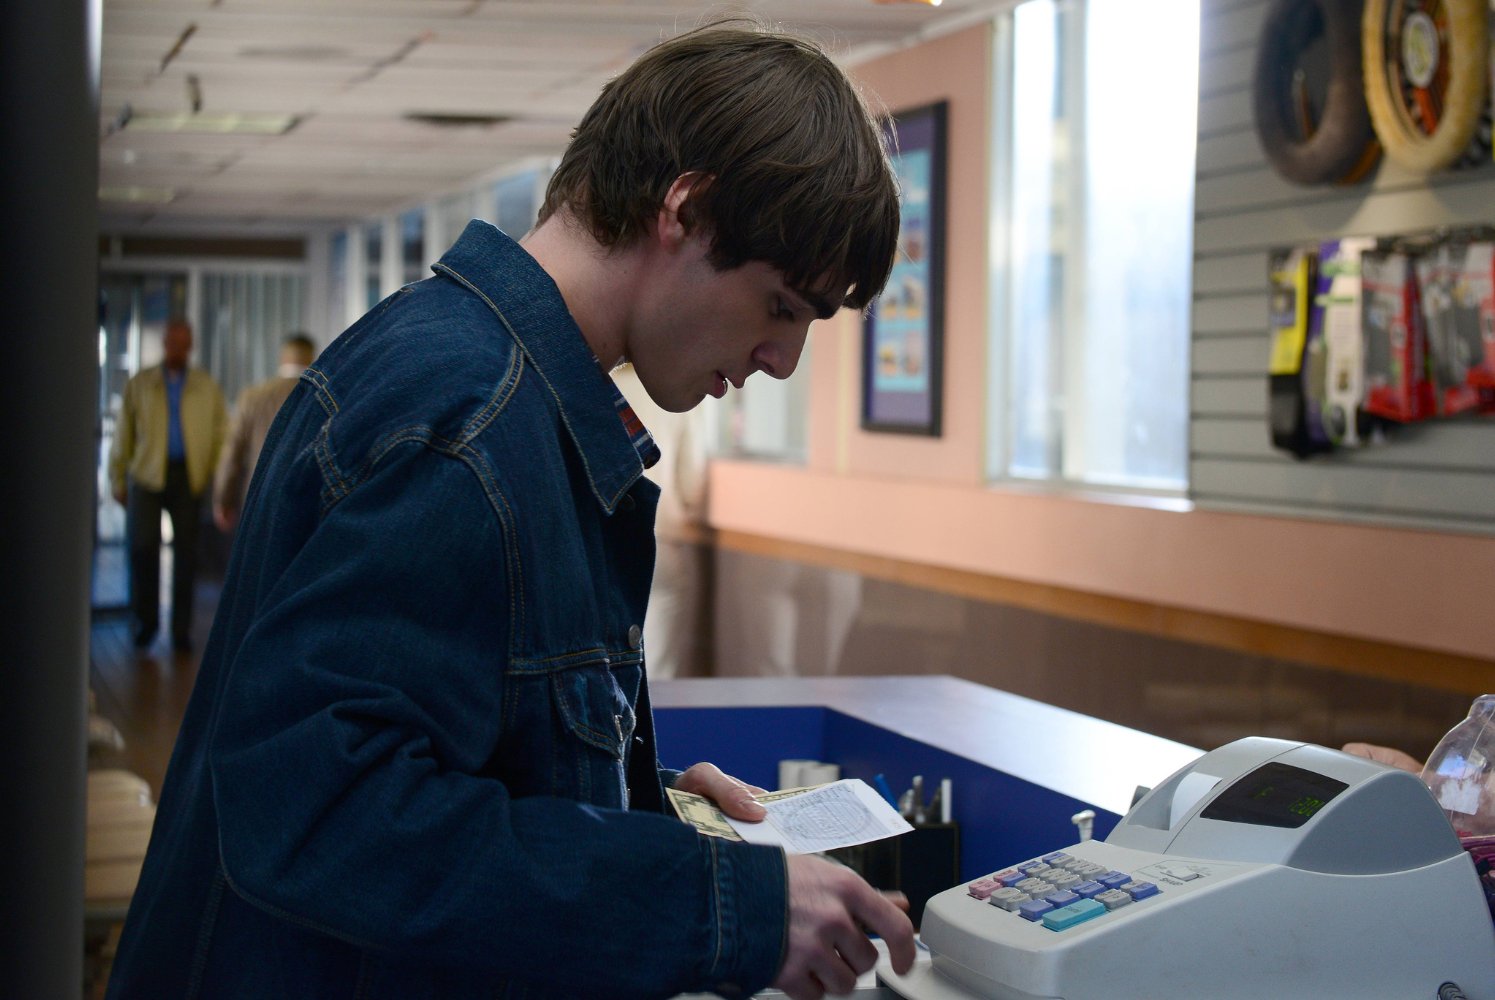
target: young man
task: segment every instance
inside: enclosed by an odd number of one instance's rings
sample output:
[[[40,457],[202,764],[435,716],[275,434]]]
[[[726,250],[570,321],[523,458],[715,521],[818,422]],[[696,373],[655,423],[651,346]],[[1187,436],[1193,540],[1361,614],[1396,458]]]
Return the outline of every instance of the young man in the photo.
[[[810,320],[867,303],[887,279],[896,240],[896,191],[876,127],[842,73],[811,45],[767,31],[714,26],[659,45],[608,87],[582,122],[551,184],[538,226],[518,245],[487,224],[473,222],[428,279],[395,293],[328,347],[280,412],[251,487],[216,621],[159,805],[158,823],[117,956],[111,998],[275,998],[664,997],[693,989],[743,997],[774,981],[798,999],[847,990],[876,957],[867,930],[885,937],[899,969],[913,962],[912,929],[898,905],[840,866],[702,836],[667,813],[664,784],[704,793],[741,818],[762,817],[747,788],[705,763],[678,774],[658,766],[641,645],[658,489],[641,477],[654,447],[605,374],[626,356],[656,403],[681,411],[761,370],[783,379],[795,368]]]

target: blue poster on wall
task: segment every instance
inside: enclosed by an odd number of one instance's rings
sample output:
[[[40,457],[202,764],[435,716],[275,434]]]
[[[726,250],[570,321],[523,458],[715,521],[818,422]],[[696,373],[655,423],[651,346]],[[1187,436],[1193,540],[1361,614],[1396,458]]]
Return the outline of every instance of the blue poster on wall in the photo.
[[[867,429],[934,436],[940,435],[942,347],[944,180],[944,103],[895,116],[897,151],[893,159],[900,186],[900,231],[897,257],[883,293],[872,303],[864,333],[862,426]]]

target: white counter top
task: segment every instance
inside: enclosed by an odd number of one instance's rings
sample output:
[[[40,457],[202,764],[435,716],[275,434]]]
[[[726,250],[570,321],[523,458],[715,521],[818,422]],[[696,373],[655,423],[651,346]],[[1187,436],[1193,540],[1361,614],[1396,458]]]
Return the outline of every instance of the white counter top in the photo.
[[[1033,783],[1122,815],[1128,810],[1136,785],[1153,786],[1203,753],[1196,748],[950,676],[886,676],[878,677],[718,678],[667,679],[650,682],[655,709],[822,706]]]

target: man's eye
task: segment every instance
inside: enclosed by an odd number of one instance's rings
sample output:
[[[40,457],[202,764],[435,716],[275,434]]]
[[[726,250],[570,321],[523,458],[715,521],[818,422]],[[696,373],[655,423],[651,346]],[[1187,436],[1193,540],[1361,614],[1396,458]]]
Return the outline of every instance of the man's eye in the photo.
[[[776,319],[791,321],[795,318],[793,311],[782,298],[776,298],[774,315]]]

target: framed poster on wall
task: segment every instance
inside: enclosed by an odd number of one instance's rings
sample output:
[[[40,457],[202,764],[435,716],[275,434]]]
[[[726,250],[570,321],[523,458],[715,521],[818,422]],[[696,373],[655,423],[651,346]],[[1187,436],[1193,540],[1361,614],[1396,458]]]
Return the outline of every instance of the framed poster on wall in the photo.
[[[886,289],[872,304],[863,329],[862,428],[869,430],[939,437],[941,432],[944,271],[946,102],[895,114],[889,127],[896,130],[896,151],[892,157],[900,187],[900,233],[896,259]]]

